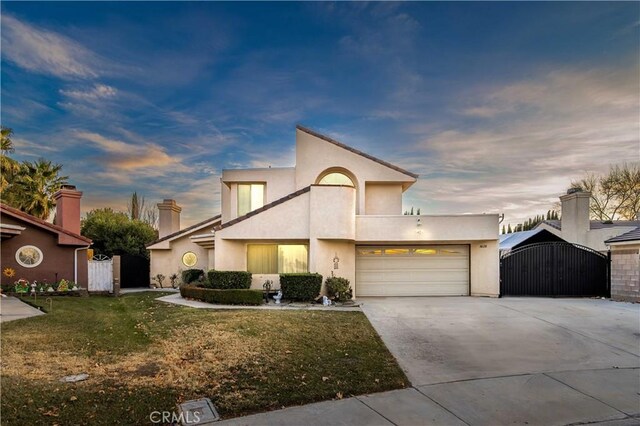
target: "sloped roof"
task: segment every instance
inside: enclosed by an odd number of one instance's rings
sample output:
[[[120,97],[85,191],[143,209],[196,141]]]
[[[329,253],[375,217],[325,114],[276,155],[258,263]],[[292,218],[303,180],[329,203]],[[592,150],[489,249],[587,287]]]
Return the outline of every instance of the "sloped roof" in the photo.
[[[333,144],[339,147],[356,154],[382,165],[416,179],[420,176],[419,175],[408,171],[385,161],[351,147],[329,137],[312,130],[301,125],[297,125],[296,128],[301,131]]]
[[[91,244],[92,240],[88,238],[72,232],[57,225],[48,222],[2,203],[0,203],[0,211],[7,215],[23,221],[40,228],[54,233],[59,235],[62,234],[67,235],[73,239],[63,245],[84,246]]]
[[[243,221],[260,213],[301,195],[310,191],[311,185],[294,192],[287,195],[283,197],[265,205],[244,215],[224,223],[216,227],[215,230],[220,230],[231,226]]]
[[[608,244],[611,243],[623,242],[636,241],[640,241],[640,226],[630,231],[625,233],[609,239],[604,242]]]
[[[609,228],[622,227],[640,227],[640,220],[617,220],[610,223],[605,222],[597,220],[590,220],[590,229],[593,230]],[[542,222],[561,231],[561,220],[546,220]]]
[[[161,242],[177,238],[192,231],[205,226],[210,223],[213,224],[221,219],[221,215],[220,214],[207,219],[206,219],[191,226],[175,232],[167,235],[154,241],[146,246],[148,248],[151,246]]]

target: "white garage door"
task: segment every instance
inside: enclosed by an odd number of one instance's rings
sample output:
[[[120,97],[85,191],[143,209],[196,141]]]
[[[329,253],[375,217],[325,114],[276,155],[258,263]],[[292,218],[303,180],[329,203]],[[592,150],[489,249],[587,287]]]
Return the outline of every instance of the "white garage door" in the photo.
[[[469,247],[465,245],[431,245],[429,246],[357,246],[356,251],[356,296],[444,296],[469,295]]]

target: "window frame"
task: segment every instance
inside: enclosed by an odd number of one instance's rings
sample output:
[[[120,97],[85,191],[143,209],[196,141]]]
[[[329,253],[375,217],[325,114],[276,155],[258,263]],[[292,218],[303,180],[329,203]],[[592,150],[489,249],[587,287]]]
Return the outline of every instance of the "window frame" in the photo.
[[[266,182],[242,182],[237,184],[236,193],[236,208],[237,218],[245,215],[264,206],[266,199]],[[241,213],[241,187],[248,186],[249,188],[249,198],[248,202],[249,206],[249,210]],[[253,207],[254,195],[254,187],[258,187],[258,186],[262,187],[262,198],[260,206]]]
[[[309,244],[291,244],[287,243],[283,244],[277,243],[258,243],[256,244],[247,244],[246,257],[247,271],[253,274],[258,275],[275,275],[285,273],[280,271],[281,260],[280,259],[280,247],[285,246],[302,246],[306,248],[306,270],[301,272],[293,272],[296,273],[309,273]],[[267,271],[269,272],[254,272],[249,270],[249,256],[250,246],[274,246],[276,253],[276,272]]]
[[[15,259],[18,264],[23,267],[28,268],[34,268],[38,266],[42,263],[44,259],[44,255],[41,249],[34,245],[25,245],[18,248],[15,253]],[[32,264],[28,264],[23,262],[20,258],[20,253],[25,249],[33,249],[39,254],[39,258],[36,263]]]

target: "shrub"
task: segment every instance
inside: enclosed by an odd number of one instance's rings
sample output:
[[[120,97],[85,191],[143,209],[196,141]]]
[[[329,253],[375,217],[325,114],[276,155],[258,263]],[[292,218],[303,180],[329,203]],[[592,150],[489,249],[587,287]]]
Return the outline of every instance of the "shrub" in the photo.
[[[350,284],[349,280],[345,278],[337,277],[331,277],[326,279],[325,284],[328,297],[333,298],[337,301],[345,301],[351,299],[353,294]]]
[[[283,297],[290,300],[309,301],[314,300],[319,295],[322,283],[322,275],[315,273],[293,273],[289,274],[280,274],[280,287],[283,293]]]
[[[241,289],[214,289],[199,287],[191,285],[184,285],[180,287],[181,297],[194,299],[210,303],[220,304],[243,305],[259,305],[263,303],[263,293],[261,290]]]
[[[204,271],[201,269],[189,269],[182,271],[182,282],[185,284],[189,284],[197,281],[201,278],[200,277],[204,276]]]
[[[244,271],[222,271],[210,270],[207,274],[207,279],[204,286],[208,288],[217,289],[249,289],[251,285],[252,274]]]

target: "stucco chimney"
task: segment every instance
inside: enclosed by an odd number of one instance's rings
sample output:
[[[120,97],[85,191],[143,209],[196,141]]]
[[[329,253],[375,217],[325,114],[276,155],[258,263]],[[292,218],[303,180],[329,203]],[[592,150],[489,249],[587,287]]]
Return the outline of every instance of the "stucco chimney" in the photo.
[[[587,242],[587,233],[590,229],[590,210],[589,206],[591,194],[578,188],[572,188],[567,191],[567,194],[560,197],[561,203],[561,218],[562,238],[570,242],[585,245]]]
[[[176,204],[175,200],[171,199],[164,199],[162,203],[158,203],[157,205],[159,212],[159,238],[162,238],[167,235],[171,234],[180,230],[180,215],[182,208]]]
[[[54,224],[76,234],[80,234],[80,201],[82,196],[82,192],[76,190],[75,185],[64,185],[53,195],[56,203],[56,212],[54,222]]]

